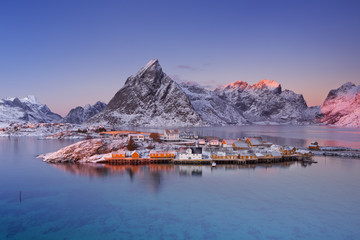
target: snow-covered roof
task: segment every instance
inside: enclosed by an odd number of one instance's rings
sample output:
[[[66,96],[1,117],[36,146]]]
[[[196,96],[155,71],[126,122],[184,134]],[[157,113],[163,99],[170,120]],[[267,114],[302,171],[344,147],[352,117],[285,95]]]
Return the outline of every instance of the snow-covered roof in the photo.
[[[249,147],[247,143],[245,142],[244,142],[236,141],[238,142],[234,142],[235,146],[235,147],[240,148],[248,148]]]
[[[227,145],[231,145],[239,140],[233,139],[224,139],[223,141],[224,143],[224,140]]]
[[[259,137],[252,137],[247,139],[250,141],[251,145],[257,146],[258,145],[262,145],[263,143],[262,139]]]

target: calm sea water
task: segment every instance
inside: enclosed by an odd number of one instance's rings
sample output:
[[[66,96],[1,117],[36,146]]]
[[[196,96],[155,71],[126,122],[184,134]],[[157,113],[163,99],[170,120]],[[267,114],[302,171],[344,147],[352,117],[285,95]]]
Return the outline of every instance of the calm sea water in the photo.
[[[58,165],[44,163],[34,157],[41,153],[52,151],[72,143],[72,141],[40,140],[33,138],[0,138],[0,239],[360,239],[360,160],[330,157],[315,157],[319,163],[305,166],[298,162],[283,164],[242,167],[234,166],[219,166],[213,169],[207,166],[182,166],[160,165],[138,166],[115,166],[64,164]]]

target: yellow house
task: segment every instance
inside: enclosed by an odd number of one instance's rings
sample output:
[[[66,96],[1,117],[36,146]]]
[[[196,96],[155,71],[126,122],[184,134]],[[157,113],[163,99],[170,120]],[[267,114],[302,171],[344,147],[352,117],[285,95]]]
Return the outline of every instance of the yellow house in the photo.
[[[117,152],[112,154],[112,158],[125,158],[126,156],[126,155],[125,151],[119,151]]]
[[[153,150],[151,151],[150,152],[150,158],[174,158],[175,156],[175,151],[159,151]]]

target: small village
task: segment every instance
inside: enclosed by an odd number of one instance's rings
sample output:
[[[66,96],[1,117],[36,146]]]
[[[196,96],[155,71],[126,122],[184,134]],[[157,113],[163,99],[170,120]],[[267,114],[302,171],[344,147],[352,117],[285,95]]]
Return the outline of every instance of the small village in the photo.
[[[112,153],[111,156],[107,156],[99,162],[110,164],[136,164],[159,163],[188,164],[209,164],[213,166],[217,164],[240,164],[273,163],[289,161],[296,161],[300,160],[310,162],[314,162],[311,158],[313,153],[309,150],[299,149],[289,146],[281,146],[265,141],[260,137],[246,137],[234,139],[221,139],[214,137],[201,138],[190,132],[181,132],[175,129],[168,129],[162,134],[139,132],[121,131],[103,132],[102,135],[112,138],[128,138],[127,150],[120,150]],[[150,144],[153,142],[163,142],[166,149],[159,149]],[[149,143],[145,149],[137,146],[143,146],[145,143]]]

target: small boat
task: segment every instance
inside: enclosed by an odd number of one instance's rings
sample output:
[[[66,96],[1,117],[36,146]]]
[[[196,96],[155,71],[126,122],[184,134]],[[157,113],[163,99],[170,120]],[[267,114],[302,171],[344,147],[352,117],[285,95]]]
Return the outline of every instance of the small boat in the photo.
[[[211,166],[214,167],[216,167],[216,162],[212,162]]]

